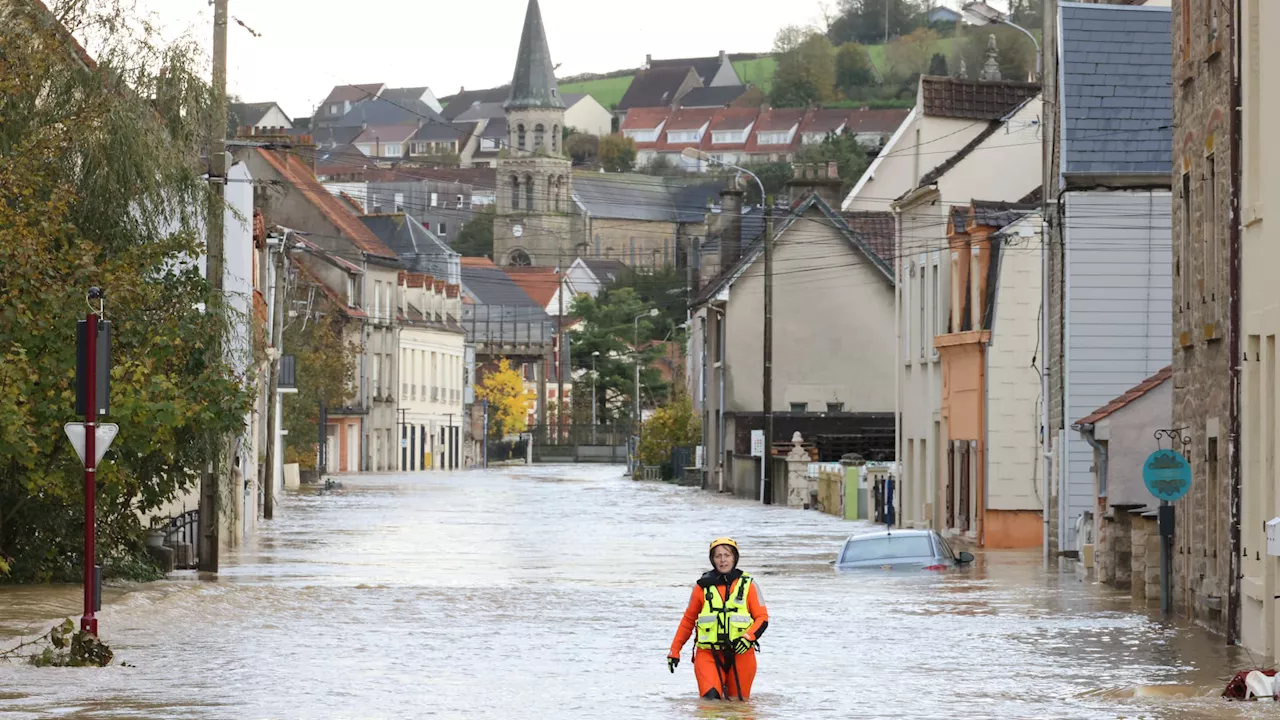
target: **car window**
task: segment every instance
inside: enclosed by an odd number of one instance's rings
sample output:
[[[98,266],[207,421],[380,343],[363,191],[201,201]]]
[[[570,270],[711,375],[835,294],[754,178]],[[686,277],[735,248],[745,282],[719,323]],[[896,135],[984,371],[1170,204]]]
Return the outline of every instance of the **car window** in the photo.
[[[925,535],[912,535],[908,536],[886,536],[852,541],[847,544],[841,558],[841,563],[846,563],[884,559],[888,560],[923,557],[933,557],[933,551],[929,537]]]
[[[939,536],[935,539],[940,548],[943,557],[949,559],[955,559],[953,552],[948,543],[945,539]]]

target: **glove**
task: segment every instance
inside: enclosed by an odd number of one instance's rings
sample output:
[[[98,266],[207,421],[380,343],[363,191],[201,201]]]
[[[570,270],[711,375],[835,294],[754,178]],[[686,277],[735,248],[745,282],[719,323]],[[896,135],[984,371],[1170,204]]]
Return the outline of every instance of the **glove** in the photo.
[[[754,642],[744,638],[739,638],[733,642],[733,648],[736,654],[740,655],[744,654],[753,647]]]
[[[680,659],[677,655],[677,657],[668,657],[667,660],[668,667],[670,672],[674,674],[676,667],[680,664]]]

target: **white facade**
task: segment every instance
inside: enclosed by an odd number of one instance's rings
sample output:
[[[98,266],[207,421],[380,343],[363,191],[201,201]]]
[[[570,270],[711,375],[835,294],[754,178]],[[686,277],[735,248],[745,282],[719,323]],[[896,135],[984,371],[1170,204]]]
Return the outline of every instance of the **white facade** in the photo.
[[[461,315],[460,297],[450,298],[425,286],[420,275],[416,283],[412,282],[413,274],[408,274],[399,287],[400,340],[399,347],[399,401],[400,415],[394,465],[403,471],[462,468],[466,359],[465,335],[458,323]]]
[[[565,110],[565,124],[582,132],[603,137],[612,133],[613,114],[605,108],[590,94],[586,94]]]

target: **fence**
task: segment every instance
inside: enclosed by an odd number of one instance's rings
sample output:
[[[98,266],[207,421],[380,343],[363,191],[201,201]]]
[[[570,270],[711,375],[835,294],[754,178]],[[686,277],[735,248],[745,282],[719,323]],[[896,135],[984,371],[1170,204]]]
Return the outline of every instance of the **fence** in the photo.
[[[527,460],[528,440],[523,438],[515,441],[487,440],[487,459],[490,463],[514,460]]]
[[[555,334],[550,318],[543,309],[537,307],[494,305],[477,305],[463,304],[462,321],[468,343],[512,346],[551,345]]]
[[[540,445],[569,446],[625,446],[630,435],[630,423],[598,424],[574,424],[566,423],[563,428],[558,429],[553,421],[549,421],[548,426],[536,426],[530,429],[536,447]]]
[[[175,567],[181,569],[188,569],[197,567],[199,562],[198,554],[200,525],[199,520],[199,509],[186,511],[175,517],[170,517],[168,525],[165,531],[165,545],[175,549]]]

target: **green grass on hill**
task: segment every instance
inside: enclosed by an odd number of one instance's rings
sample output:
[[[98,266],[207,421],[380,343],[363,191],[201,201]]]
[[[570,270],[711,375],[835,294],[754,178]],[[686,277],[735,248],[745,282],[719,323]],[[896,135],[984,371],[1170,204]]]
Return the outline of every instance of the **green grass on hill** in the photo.
[[[622,77],[608,78],[561,85],[560,89],[562,93],[584,93],[592,95],[597,101],[607,109],[612,109],[622,98],[630,84],[633,76],[624,76]]]
[[[754,84],[767,94],[771,90],[773,75],[777,64],[772,55],[751,60],[738,61],[733,63],[735,69],[742,81],[747,84]]]

